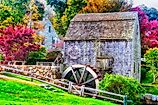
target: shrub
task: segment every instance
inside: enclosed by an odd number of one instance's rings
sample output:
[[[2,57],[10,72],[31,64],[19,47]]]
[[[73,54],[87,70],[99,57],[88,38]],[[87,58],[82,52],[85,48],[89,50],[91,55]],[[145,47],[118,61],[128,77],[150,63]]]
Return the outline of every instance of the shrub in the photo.
[[[136,105],[140,104],[140,100],[142,95],[145,94],[145,90],[138,81],[133,78],[131,78],[119,75],[111,74],[106,74],[102,81],[100,82],[99,87],[102,91],[103,90],[119,94],[126,95],[127,95],[128,100],[132,100],[134,102],[129,104]]]
[[[47,53],[45,47],[41,47],[38,51],[33,51],[29,52],[28,57],[27,55],[27,59],[26,59],[28,64],[36,64],[36,61],[43,59],[46,59],[46,55]]]
[[[141,69],[141,81],[142,83],[145,78],[146,80],[146,76],[147,72],[151,69],[145,65],[147,64],[142,64]]]
[[[152,68],[153,67],[158,68],[158,48],[151,48],[148,50],[147,51],[144,56],[146,64],[147,65]]]
[[[150,67],[150,72],[147,73],[146,77],[152,79],[150,78],[154,78],[152,80],[156,79],[153,77],[156,77],[158,74],[158,48],[152,48],[148,50],[147,51],[144,56],[147,68],[148,67]]]

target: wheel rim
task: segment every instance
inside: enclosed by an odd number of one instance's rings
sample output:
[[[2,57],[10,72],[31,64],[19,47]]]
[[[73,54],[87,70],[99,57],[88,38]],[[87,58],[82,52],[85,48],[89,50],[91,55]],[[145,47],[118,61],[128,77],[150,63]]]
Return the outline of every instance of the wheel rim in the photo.
[[[99,80],[96,78],[98,77],[96,73],[89,67],[85,65],[73,65],[69,67],[64,71],[64,72],[62,76],[62,78],[66,79],[72,82],[77,85],[81,86],[82,85],[86,86],[84,87],[98,88]]]

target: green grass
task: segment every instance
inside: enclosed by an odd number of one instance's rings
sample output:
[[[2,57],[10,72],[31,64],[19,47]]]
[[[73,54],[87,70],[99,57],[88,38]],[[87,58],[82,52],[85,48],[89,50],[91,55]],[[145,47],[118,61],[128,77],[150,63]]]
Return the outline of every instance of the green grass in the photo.
[[[85,98],[69,94],[66,94],[68,93],[62,91],[54,92],[47,90],[37,86],[28,85],[13,81],[4,80],[0,79],[0,105],[115,105],[115,104],[105,101],[103,101],[95,99],[89,98]]]
[[[143,84],[141,85],[145,88],[146,92],[147,93],[151,94],[158,95],[158,84]]]

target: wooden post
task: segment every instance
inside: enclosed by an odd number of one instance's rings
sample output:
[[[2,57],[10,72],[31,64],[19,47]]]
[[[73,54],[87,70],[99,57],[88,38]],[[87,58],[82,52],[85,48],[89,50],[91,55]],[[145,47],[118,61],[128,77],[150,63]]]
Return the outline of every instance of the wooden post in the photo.
[[[123,105],[127,105],[127,96],[125,95],[123,99]]]
[[[81,87],[80,96],[84,96],[84,87],[86,86],[82,85]]]
[[[72,91],[72,82],[69,81],[68,92],[71,93]]]
[[[33,79],[34,73],[35,72],[31,71],[31,82],[33,82]]]
[[[60,64],[59,69],[60,69],[60,73],[63,73],[64,69],[64,65],[62,64]]]

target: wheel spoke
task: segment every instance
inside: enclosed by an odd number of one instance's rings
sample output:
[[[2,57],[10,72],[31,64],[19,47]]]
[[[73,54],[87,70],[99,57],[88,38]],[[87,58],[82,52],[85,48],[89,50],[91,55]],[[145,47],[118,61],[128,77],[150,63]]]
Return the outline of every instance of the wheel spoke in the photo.
[[[90,74],[88,71],[84,82],[87,81],[88,78]]]
[[[75,80],[78,85],[78,80],[75,74],[73,67],[71,66],[72,69],[71,70],[73,74]]]
[[[87,67],[88,66],[84,67],[84,68],[81,75],[79,82],[80,83],[81,83],[86,69]]]
[[[96,79],[97,78],[92,78],[88,80],[85,82],[81,84],[84,85]]]

